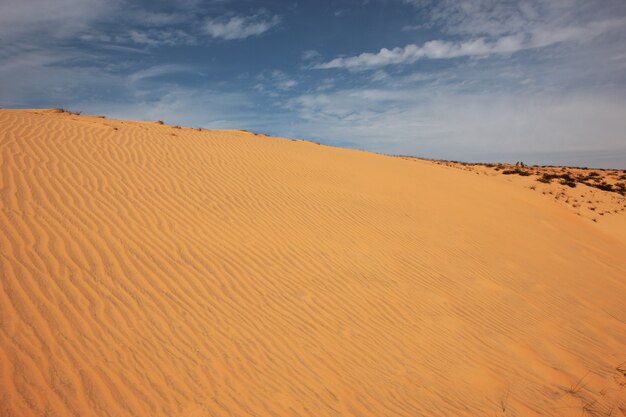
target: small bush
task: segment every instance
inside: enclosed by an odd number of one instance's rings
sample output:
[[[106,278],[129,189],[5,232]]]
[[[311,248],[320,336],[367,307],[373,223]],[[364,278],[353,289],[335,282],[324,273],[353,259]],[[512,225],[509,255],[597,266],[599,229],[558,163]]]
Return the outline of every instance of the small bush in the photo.
[[[502,171],[502,174],[507,175],[511,175],[516,174],[522,176],[530,176],[531,174],[530,172],[517,168],[515,169]]]
[[[54,108],[53,111],[57,113],[65,113],[73,115],[81,115],[81,112],[79,111],[71,111],[67,109],[63,108]]]
[[[604,182],[596,185],[595,186],[601,190],[606,191],[615,191],[612,185]]]

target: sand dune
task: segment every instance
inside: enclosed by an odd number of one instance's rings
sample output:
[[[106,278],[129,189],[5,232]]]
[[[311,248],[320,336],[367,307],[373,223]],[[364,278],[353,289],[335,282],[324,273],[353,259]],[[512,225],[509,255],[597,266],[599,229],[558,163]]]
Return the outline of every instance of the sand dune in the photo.
[[[0,417],[21,416],[605,416],[626,415],[626,225],[624,211],[616,211],[594,222],[519,182],[527,179],[482,175],[426,161],[392,157],[234,131],[208,131],[39,110],[0,110]]]

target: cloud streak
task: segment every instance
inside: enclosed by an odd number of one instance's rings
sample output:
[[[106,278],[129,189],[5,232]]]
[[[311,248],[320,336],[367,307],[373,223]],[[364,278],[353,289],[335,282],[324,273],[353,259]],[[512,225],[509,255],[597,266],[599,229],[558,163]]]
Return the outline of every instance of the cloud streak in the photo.
[[[275,26],[280,22],[280,18],[277,16],[266,18],[259,15],[251,16],[235,16],[225,20],[212,18],[207,20],[205,27],[207,34],[213,38],[227,40],[237,40],[260,35],[266,32]]]
[[[493,55],[511,54],[519,51],[546,47],[565,42],[588,42],[601,35],[626,27],[626,18],[616,18],[593,22],[580,26],[569,26],[557,28],[538,27],[529,32],[506,35],[491,39],[484,37],[480,37],[458,42],[439,40],[432,40],[420,45],[412,44],[391,49],[383,48],[375,53],[366,52],[359,55],[348,57],[340,57],[313,66],[314,69],[338,69],[361,70],[373,69],[390,65],[411,64],[423,59],[450,59],[462,57],[481,57]]]
[[[0,38],[4,41],[13,41],[29,35],[39,35],[44,34],[48,38],[60,38],[67,37],[87,28],[93,23],[103,19],[109,18],[117,12],[118,0],[107,1],[103,0],[24,0],[20,1],[10,0],[0,2]]]
[[[520,35],[514,35],[501,38],[491,43],[484,38],[480,38],[458,43],[448,41],[434,40],[427,42],[421,46],[410,44],[404,47],[397,47],[392,49],[382,48],[378,53],[363,53],[357,56],[336,58],[330,61],[314,66],[315,69],[332,69],[336,68],[353,69],[368,69],[397,64],[410,64],[422,59],[448,59],[469,56],[484,56],[493,54],[512,53],[523,49],[524,37]]]

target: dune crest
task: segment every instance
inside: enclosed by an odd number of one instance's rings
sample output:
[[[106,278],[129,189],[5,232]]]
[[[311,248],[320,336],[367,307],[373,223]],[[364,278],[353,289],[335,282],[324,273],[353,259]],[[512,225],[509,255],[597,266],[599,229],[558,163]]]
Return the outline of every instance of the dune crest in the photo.
[[[595,223],[538,192],[502,179],[419,160],[410,160],[234,131],[197,130],[150,122],[123,121],[44,110],[0,110],[0,416],[613,416],[626,415],[626,231],[623,211]]]

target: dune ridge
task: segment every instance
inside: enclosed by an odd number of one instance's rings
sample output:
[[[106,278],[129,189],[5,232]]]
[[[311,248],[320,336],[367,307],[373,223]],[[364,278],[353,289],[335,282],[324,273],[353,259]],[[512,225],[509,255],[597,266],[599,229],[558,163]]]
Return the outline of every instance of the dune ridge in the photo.
[[[43,110],[0,110],[0,416],[537,416],[626,415],[626,256],[624,212],[613,214],[611,232],[581,216],[537,193],[504,180],[419,160],[410,160],[236,131],[215,131],[173,127],[152,122],[122,121]]]

